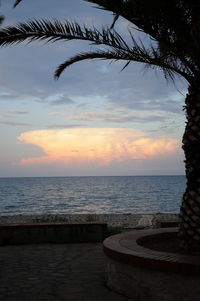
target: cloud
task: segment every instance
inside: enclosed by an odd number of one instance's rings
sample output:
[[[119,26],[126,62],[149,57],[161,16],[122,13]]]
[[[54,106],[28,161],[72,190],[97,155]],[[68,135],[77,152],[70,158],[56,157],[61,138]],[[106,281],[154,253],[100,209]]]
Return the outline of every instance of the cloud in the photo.
[[[48,115],[52,116],[56,116],[61,115],[61,112],[53,111],[55,112],[49,112]]]
[[[83,164],[87,165],[82,175],[89,174],[88,162],[93,162],[90,174],[94,173],[94,167],[101,163],[101,175],[106,174],[106,168],[111,173],[117,166],[116,161],[123,160],[116,174],[121,174],[122,165],[130,169],[129,175],[132,173],[132,166],[128,160],[133,160],[134,165],[139,164],[140,160],[147,160],[152,157],[152,166],[163,164],[163,157],[158,161],[156,155],[136,160],[137,151],[133,151],[133,146],[138,147],[136,141],[142,145],[155,142],[163,149],[168,140],[163,138],[151,138],[145,133],[150,132],[155,135],[155,129],[160,132],[159,136],[164,136],[172,137],[172,130],[174,138],[178,136],[177,127],[177,113],[181,112],[182,98],[173,85],[167,85],[162,73],[155,77],[154,71],[143,73],[143,65],[135,63],[129,65],[124,71],[120,72],[125,63],[119,61],[112,65],[109,61],[90,60],[75,64],[66,70],[58,81],[54,81],[53,76],[55,70],[58,65],[77,53],[90,50],[92,46],[86,42],[71,41],[48,44],[35,42],[25,47],[24,44],[1,48],[0,99],[3,110],[17,109],[29,111],[29,115],[13,113],[1,116],[0,123],[7,125],[2,133],[2,145],[8,143],[8,149],[15,150],[10,160],[17,161],[21,155],[15,145],[15,139],[11,140],[18,125],[21,132],[42,128],[47,130],[43,134],[38,131],[34,131],[39,140],[33,143],[45,153],[43,158],[33,158],[34,148],[32,154],[27,154],[30,158],[29,163],[35,164],[35,176],[39,170],[47,175],[54,174],[58,163],[62,167],[56,171],[58,175],[63,166],[71,164],[71,170],[68,174],[73,174],[74,165]],[[53,18],[75,20],[81,23],[94,25],[98,27],[102,24],[110,26],[114,17],[108,12],[92,8],[93,5],[82,0],[60,0],[58,6],[54,0],[49,0],[47,6],[45,1],[22,1],[21,5],[15,9],[11,9],[11,1],[2,1],[0,9],[6,17],[4,26],[32,18]],[[57,147],[57,152],[52,154],[52,148],[48,146],[47,136],[52,141],[51,145],[60,143],[55,133],[62,135],[60,128],[67,129],[77,127],[95,127],[132,126],[133,122],[138,122],[137,127],[142,128],[145,132],[135,138],[136,131],[131,132],[131,138],[124,142],[127,130],[120,134],[118,130],[113,130],[113,134],[108,130],[101,130],[102,143],[98,144],[95,138],[97,131],[87,130],[87,135],[83,133],[81,129],[74,133],[76,143],[80,142],[75,149],[71,140],[62,140],[63,147]],[[116,29],[121,31],[126,37],[127,29],[127,24],[121,17],[116,24]],[[89,140],[93,147],[82,149],[84,139]],[[31,175],[34,168],[19,166]],[[20,145],[20,149],[23,153],[32,147]],[[187,85],[176,87],[182,92],[186,90]],[[174,118],[176,122],[169,127],[169,122]],[[161,132],[158,126],[159,119],[163,128]],[[145,155],[145,145],[140,155]],[[45,162],[49,162],[49,166],[42,166]],[[163,168],[164,171],[168,166],[168,161]],[[54,133],[46,129],[55,129]],[[77,167],[77,176],[81,168]],[[73,121],[68,118],[76,116]],[[118,148],[124,149],[120,154]],[[24,136],[22,142],[27,143]],[[37,165],[37,160],[43,164]],[[88,111],[93,115],[87,116]],[[116,112],[119,108],[123,112]],[[145,137],[145,141],[138,140]],[[141,171],[141,164],[137,169]],[[157,121],[154,126],[153,120]],[[70,147],[71,153],[67,152]],[[82,157],[79,155],[82,150]],[[102,164],[111,164],[106,166]],[[55,162],[54,166],[51,162]]]
[[[20,122],[6,121],[4,121],[0,120],[0,124],[12,126],[33,126],[33,124]]]
[[[149,87],[145,82],[146,76],[143,80],[146,87],[144,90],[141,85],[142,81],[137,85],[138,89],[128,89],[122,93],[113,93],[113,95],[110,95],[108,99],[108,104],[114,108],[124,108],[133,110],[152,111],[160,111],[173,113],[177,114],[181,114],[184,101],[184,96],[180,93],[176,91],[170,90],[172,91],[167,91],[167,89],[161,86],[165,92],[165,93],[157,91],[158,90],[153,90],[153,87]],[[152,86],[156,86],[152,78]]]
[[[87,125],[81,124],[52,124],[54,125],[46,124],[47,125],[43,124],[44,125],[36,123],[36,124],[31,123],[19,122],[18,122],[7,120],[0,120],[0,124],[11,126],[30,126],[36,128],[40,127],[41,129],[41,125],[43,128],[52,129],[56,129],[71,128],[82,127]]]
[[[49,102],[50,105],[67,105],[74,104],[74,101],[64,95],[60,95],[58,96],[50,97],[51,99]],[[54,101],[54,98],[58,98],[56,99]]]
[[[102,112],[98,113],[94,112],[85,112],[78,115],[72,116],[67,119],[74,120],[94,121],[99,122],[115,122],[119,123],[134,122],[143,122],[141,123],[148,122],[163,121],[170,118],[168,116],[161,114],[149,114],[147,115],[139,113],[125,113],[117,111],[117,112],[108,113],[106,112]]]
[[[18,96],[14,94],[12,94],[12,91],[7,91],[9,92],[0,92],[0,101],[6,101],[10,100],[17,99]]]
[[[83,127],[87,125],[79,124],[54,124],[52,125],[47,125],[44,127],[51,129],[57,129],[70,128]]]
[[[179,143],[177,139],[160,137],[154,138],[148,137],[146,133],[138,130],[127,128],[80,128],[78,129],[43,130],[29,131],[21,134],[18,138],[21,142],[28,144],[32,144],[42,149],[44,156],[33,158],[25,158],[21,160],[21,165],[50,164],[54,163],[66,166],[87,166],[87,164],[94,163],[100,166],[107,166],[116,162],[125,162],[128,160],[147,160],[153,158],[157,158],[164,157],[170,154],[176,153]]]
[[[3,118],[13,118],[28,114],[30,112],[23,110],[5,110],[1,112],[0,113],[1,115],[0,116]]]
[[[8,110],[7,112],[13,115],[24,115],[30,113],[28,111],[22,110]]]

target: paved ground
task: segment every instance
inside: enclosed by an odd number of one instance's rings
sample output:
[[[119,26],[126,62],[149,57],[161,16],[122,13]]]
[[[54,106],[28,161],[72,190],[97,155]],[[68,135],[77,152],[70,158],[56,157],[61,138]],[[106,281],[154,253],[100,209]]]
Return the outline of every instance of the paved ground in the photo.
[[[0,300],[7,301],[98,301],[128,301],[128,299],[111,291],[105,286],[104,279],[104,274],[105,258],[102,251],[102,245],[98,243],[85,243],[81,244],[42,244],[14,246],[6,246],[0,247]]]

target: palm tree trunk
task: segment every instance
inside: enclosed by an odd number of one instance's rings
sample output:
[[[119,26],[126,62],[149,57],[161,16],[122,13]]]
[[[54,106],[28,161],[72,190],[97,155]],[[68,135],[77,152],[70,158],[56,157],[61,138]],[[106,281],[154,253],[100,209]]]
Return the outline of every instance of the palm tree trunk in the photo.
[[[185,161],[186,177],[187,181],[186,186],[186,190],[184,194],[180,211],[180,221],[179,234],[181,246],[189,251],[192,251],[198,249],[200,250],[200,77],[191,84],[189,88],[189,92],[186,97],[185,103],[186,117],[187,119],[185,131],[182,142],[182,147],[185,153]]]

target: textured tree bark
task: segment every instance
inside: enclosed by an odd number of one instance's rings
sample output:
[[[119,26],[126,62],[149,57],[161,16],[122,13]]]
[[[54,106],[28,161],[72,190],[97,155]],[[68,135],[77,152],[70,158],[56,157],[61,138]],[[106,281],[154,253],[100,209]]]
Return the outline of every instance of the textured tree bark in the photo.
[[[187,94],[185,102],[186,118],[187,119],[185,131],[183,136],[182,145],[185,155],[185,161],[186,177],[187,181],[186,186],[186,190],[184,194],[180,211],[180,221],[179,234],[181,247],[189,250],[187,251],[195,251],[196,249],[200,250],[200,78],[198,78],[190,85],[189,89],[189,93]]]

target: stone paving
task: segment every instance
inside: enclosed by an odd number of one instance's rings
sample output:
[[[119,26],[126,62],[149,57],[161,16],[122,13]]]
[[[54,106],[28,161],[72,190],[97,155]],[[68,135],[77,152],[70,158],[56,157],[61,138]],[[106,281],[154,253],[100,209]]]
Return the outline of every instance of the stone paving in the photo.
[[[98,243],[82,243],[80,244],[45,244],[5,246],[0,247],[0,300],[5,301],[132,301],[127,298],[111,291],[105,286],[104,279],[105,258],[102,249],[102,244]]]

